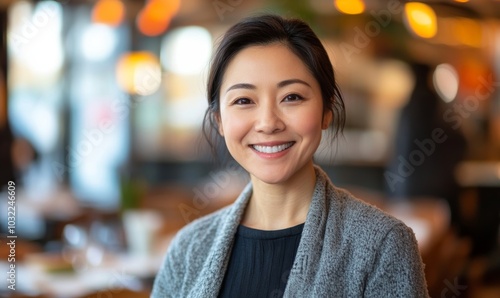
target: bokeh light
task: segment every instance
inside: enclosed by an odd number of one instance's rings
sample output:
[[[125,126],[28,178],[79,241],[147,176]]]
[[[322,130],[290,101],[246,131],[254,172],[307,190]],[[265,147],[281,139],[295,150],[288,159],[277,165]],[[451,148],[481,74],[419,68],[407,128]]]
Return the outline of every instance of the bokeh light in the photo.
[[[117,38],[116,33],[113,28],[106,25],[98,24],[92,24],[86,28],[82,36],[81,41],[81,45],[80,47],[84,58],[90,61],[101,61],[105,60],[111,56],[116,47],[118,42]]]
[[[139,13],[136,20],[139,31],[143,34],[147,36],[157,36],[165,32],[169,25],[173,16],[178,12],[180,5],[180,0],[150,0]]]
[[[115,27],[120,25],[124,19],[125,13],[125,7],[122,1],[118,0],[99,0],[95,5],[92,12],[92,21],[95,23],[99,23],[104,24]]]
[[[385,106],[390,107],[399,108],[406,104],[409,96],[414,86],[414,79],[412,75],[411,70],[408,64],[399,60],[391,59],[383,61],[379,64],[378,71],[376,77],[374,89],[375,97],[377,101],[383,103]]]
[[[150,95],[157,91],[161,84],[161,68],[157,57],[152,53],[143,51],[145,52],[136,52],[124,54],[118,61],[117,70],[117,79],[120,86],[127,92],[131,94],[146,95]]]
[[[404,17],[405,23],[409,31],[413,33],[417,36],[424,38],[431,38],[435,36],[438,30],[437,25],[437,20],[436,15],[433,9],[428,5],[423,3],[415,2],[409,2],[405,4],[404,11]]]
[[[212,51],[212,38],[210,33],[205,28],[193,26],[192,26],[172,30],[165,38],[162,45],[161,62],[164,68],[172,72],[179,74],[195,74],[199,73],[208,66]]]
[[[56,76],[61,69],[64,61],[64,55],[61,37],[62,25],[62,7],[58,2],[52,1],[43,1],[39,3],[33,8],[29,2],[19,1],[11,7],[11,16],[10,21],[11,25],[9,35],[9,52],[12,58],[20,67],[24,67],[28,70],[30,75],[43,76],[47,81]],[[30,76],[25,73],[24,73],[25,78]]]
[[[459,42],[461,44],[474,47],[481,47],[483,43],[483,33],[481,25],[477,21],[467,18],[455,18],[453,23],[453,27],[452,29],[453,35]]]
[[[334,4],[337,10],[343,13],[348,14],[354,15],[363,13],[365,9],[365,5],[363,1],[364,0],[334,0]]]
[[[459,85],[459,77],[457,72],[454,67],[449,64],[441,64],[436,67],[433,76],[433,80],[434,86],[436,90],[442,99],[446,102],[450,102],[454,100],[457,94]]]

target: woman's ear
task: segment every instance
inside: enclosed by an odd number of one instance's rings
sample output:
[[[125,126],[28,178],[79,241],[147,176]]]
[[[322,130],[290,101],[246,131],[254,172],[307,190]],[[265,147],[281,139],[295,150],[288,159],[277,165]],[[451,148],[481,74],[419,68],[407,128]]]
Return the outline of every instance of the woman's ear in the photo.
[[[215,121],[217,125],[218,131],[221,136],[224,137],[224,134],[221,120],[220,115],[220,113],[215,113],[214,115]]]
[[[323,115],[322,124],[322,129],[324,130],[328,128],[333,118],[333,112],[330,110],[326,110]]]

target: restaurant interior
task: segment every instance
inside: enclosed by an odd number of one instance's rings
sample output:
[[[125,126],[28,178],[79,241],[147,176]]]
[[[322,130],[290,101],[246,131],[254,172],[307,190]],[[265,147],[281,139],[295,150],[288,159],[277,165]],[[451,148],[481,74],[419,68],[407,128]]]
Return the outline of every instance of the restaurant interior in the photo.
[[[425,266],[426,278],[430,297],[500,297],[500,0],[309,0],[305,1],[265,0],[0,0],[0,216],[0,297],[149,297],[155,277],[171,239],[179,229],[198,218],[232,203],[249,180],[248,174],[232,159],[223,145],[212,151],[203,137],[202,124],[208,106],[205,83],[214,47],[226,29],[245,17],[265,13],[301,18],[310,24],[323,43],[331,59],[345,101],[347,116],[344,132],[332,144],[327,131],[313,160],[329,174],[334,184],[403,221],[414,230]]]

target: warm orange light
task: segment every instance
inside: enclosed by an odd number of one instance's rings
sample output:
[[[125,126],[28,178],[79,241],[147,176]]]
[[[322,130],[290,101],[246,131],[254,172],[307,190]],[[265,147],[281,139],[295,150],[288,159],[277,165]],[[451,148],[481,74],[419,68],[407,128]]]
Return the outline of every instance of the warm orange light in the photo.
[[[170,19],[164,20],[158,20],[150,16],[147,11],[141,11],[137,17],[137,26],[140,32],[145,35],[150,36],[157,36],[165,32],[168,27],[170,23]]]
[[[365,5],[363,1],[364,0],[334,0],[334,4],[338,11],[342,12],[342,13],[354,15],[363,13],[365,9]]]
[[[145,52],[135,52],[124,54],[118,61],[116,72],[118,84],[127,92],[132,94],[149,95],[157,91],[161,84],[161,70],[158,58],[152,53],[143,51]]]
[[[455,0],[455,2],[464,3],[466,3],[470,1],[468,0]]]
[[[438,21],[439,32],[432,41],[443,44],[453,46],[466,46],[480,48],[484,46],[484,38],[485,34],[481,20],[459,17],[440,17]]]
[[[483,37],[481,25],[476,21],[471,19],[465,18],[456,18],[453,23],[453,27],[452,31],[454,36],[461,44],[478,48],[482,46],[483,42]]]
[[[476,99],[479,96],[485,96],[484,94],[490,94],[495,89],[492,84],[494,84],[493,78],[491,75],[491,68],[482,62],[480,58],[470,55],[465,54],[459,58],[460,64],[457,65],[457,69],[459,76],[460,83],[459,92],[463,95],[456,100],[465,100],[469,94],[474,95]],[[477,92],[478,84],[484,86],[484,90],[490,90],[488,91],[482,91],[483,95],[479,95]]]
[[[180,0],[150,0],[146,5],[139,13],[137,17],[137,26],[141,33],[148,36],[156,36],[162,34],[168,27],[173,16],[178,12],[180,5]]]
[[[405,4],[405,13],[404,15],[405,19],[405,23],[410,31],[416,35],[423,38],[431,38],[435,36],[437,32],[437,20],[436,15],[433,9],[428,5],[423,3],[415,2],[409,2]]]
[[[123,20],[125,13],[125,7],[121,0],[99,0],[95,5],[92,12],[92,21],[96,23],[100,23],[109,25],[115,27],[121,24]]]

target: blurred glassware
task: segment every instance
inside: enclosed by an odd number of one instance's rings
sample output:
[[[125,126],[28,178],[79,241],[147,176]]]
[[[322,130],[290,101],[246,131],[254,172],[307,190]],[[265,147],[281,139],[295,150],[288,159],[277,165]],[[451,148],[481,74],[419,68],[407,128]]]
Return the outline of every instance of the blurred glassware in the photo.
[[[126,210],[123,214],[123,222],[126,239],[127,240],[128,252],[132,255],[142,257],[148,256],[152,252],[153,242],[158,231],[162,225],[162,217],[158,212],[151,210]]]
[[[105,251],[101,244],[91,237],[91,228],[89,229],[84,226],[75,224],[68,224],[64,227],[63,234],[63,240],[64,244],[62,253],[64,259],[72,264],[74,271],[81,272],[89,270],[89,267],[94,267],[98,266],[103,262]]]

